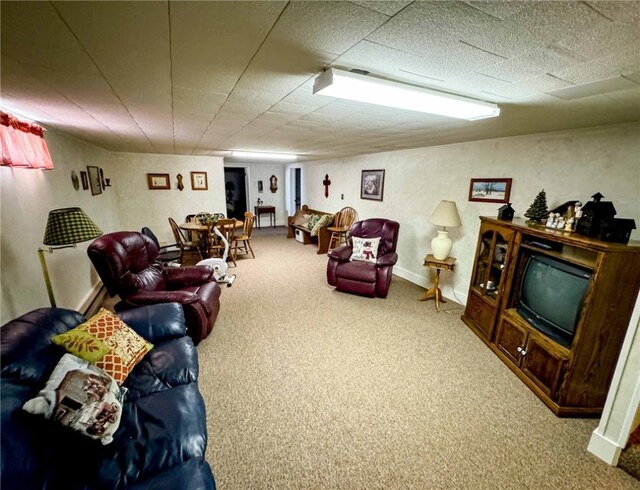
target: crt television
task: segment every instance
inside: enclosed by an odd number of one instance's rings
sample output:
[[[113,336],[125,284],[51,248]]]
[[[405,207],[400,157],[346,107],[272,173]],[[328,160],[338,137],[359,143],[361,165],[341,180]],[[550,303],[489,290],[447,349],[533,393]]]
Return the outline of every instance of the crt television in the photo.
[[[566,347],[571,345],[591,276],[591,271],[579,267],[545,255],[532,254],[527,260],[522,278],[520,293],[520,298],[516,306],[517,312],[535,328],[557,342]]]

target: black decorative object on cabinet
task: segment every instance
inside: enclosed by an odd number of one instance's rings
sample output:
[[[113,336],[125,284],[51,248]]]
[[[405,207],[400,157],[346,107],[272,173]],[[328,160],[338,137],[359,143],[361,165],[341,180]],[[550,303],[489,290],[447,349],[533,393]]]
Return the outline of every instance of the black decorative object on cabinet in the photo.
[[[514,219],[515,210],[511,207],[511,203],[507,203],[499,208],[498,211],[498,219],[506,221],[510,221]]]

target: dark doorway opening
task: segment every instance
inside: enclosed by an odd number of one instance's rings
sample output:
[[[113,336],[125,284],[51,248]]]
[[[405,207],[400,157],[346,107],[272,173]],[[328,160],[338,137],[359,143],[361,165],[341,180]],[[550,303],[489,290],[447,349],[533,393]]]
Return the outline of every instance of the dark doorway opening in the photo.
[[[301,206],[301,168],[295,168],[295,179],[294,186],[295,192],[294,196],[295,210],[296,211],[300,210]]]
[[[244,219],[244,214],[247,210],[247,200],[245,176],[245,168],[229,167],[224,167],[225,182],[226,204],[226,214],[228,218]]]

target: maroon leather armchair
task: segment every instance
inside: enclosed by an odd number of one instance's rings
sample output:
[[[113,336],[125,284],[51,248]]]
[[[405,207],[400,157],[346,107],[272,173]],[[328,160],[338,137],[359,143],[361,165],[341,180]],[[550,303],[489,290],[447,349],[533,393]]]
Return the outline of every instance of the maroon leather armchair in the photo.
[[[150,238],[141,233],[129,231],[122,231],[103,235],[88,246],[87,253],[110,296],[119,295],[121,300],[115,307],[117,311],[153,304],[175,302],[180,303],[184,310],[187,329],[195,344],[206,338],[212,329],[219,311],[221,290],[213,276],[213,270],[204,266],[176,267],[162,267],[157,246]]]
[[[337,290],[365,296],[385,298],[387,296],[392,276],[392,270],[398,258],[396,250],[399,228],[399,223],[394,221],[380,218],[374,218],[356,222],[352,227],[350,233],[350,237],[372,238],[381,237],[376,263],[372,263],[357,261],[350,261],[352,250],[351,241],[347,244],[332,250],[329,254],[327,269],[327,280],[330,285],[335,286]]]

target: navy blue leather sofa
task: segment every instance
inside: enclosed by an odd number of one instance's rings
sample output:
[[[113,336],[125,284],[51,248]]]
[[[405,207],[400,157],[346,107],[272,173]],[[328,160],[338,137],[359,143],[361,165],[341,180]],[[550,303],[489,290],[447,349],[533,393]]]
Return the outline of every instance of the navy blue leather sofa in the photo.
[[[38,309],[9,322],[0,329],[1,395],[1,486],[2,490],[59,489],[178,489],[182,490],[215,489],[215,482],[210,466],[204,459],[207,438],[204,403],[198,388],[198,357],[192,339],[187,335],[182,307],[177,302],[143,307],[119,313],[123,321],[155,346],[134,369],[124,383],[127,389],[121,422],[112,443],[105,445],[60,426],[56,422],[22,411],[22,405],[43,387],[58,361],[65,351],[50,341],[53,336],[71,329],[86,320],[79,312],[55,308]]]

